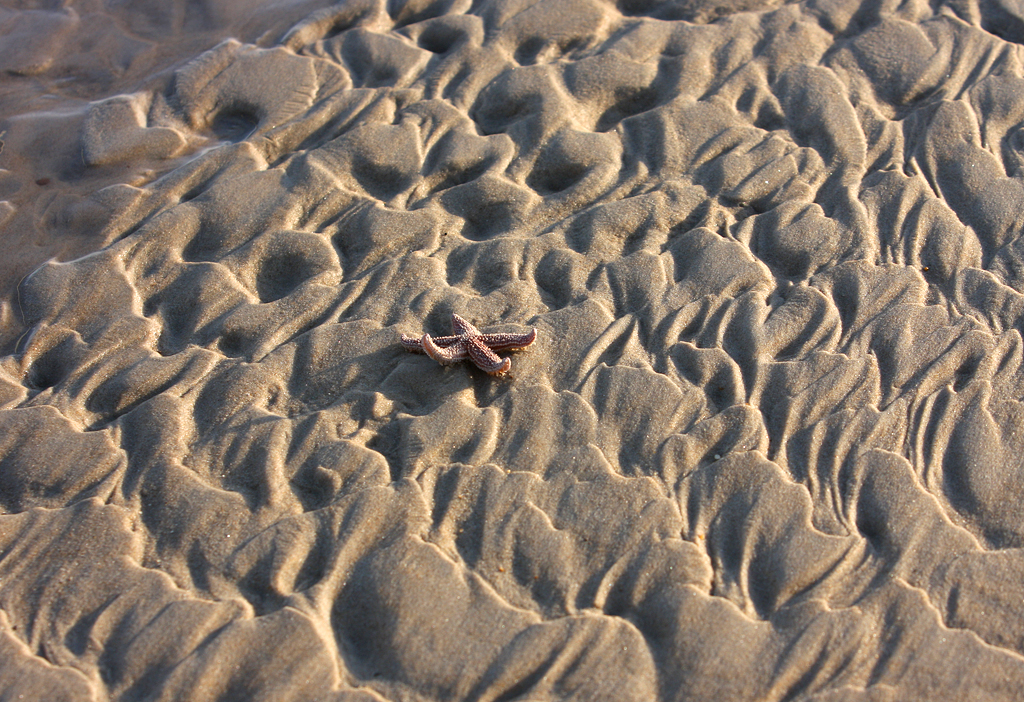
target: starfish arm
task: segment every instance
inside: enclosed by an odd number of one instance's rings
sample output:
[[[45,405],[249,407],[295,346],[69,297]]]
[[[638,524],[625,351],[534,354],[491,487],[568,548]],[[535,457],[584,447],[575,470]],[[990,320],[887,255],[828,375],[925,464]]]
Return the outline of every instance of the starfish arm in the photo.
[[[481,336],[481,332],[469,322],[453,312],[452,317],[452,325],[453,333],[458,336]]]
[[[401,343],[404,348],[409,351],[419,353],[425,353],[420,339],[408,336],[404,332],[401,336]]]
[[[425,353],[421,339],[409,336],[405,334],[401,334],[401,344],[406,350],[419,353]],[[453,336],[446,336],[442,337],[430,337],[434,345],[443,349],[454,345],[460,342],[463,337]]]
[[[464,339],[460,336],[442,336],[440,337],[431,337],[431,340],[436,347],[446,348],[458,344]]]
[[[432,359],[443,365],[448,365],[465,359],[469,357],[466,350],[466,344],[461,339],[456,343],[451,344],[445,347],[439,345],[431,338],[429,334],[426,334],[422,337],[421,342],[424,352]]]
[[[499,375],[508,371],[511,366],[511,360],[500,358],[477,337],[469,337],[465,346],[469,358],[475,365],[489,374],[494,375]]]
[[[481,342],[494,351],[501,351],[526,348],[536,341],[537,333],[536,327],[529,332],[520,334],[508,333],[484,334],[479,337]]]

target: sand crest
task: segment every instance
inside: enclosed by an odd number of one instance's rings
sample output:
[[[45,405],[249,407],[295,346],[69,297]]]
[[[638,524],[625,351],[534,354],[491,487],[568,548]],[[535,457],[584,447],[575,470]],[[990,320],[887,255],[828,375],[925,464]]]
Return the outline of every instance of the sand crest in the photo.
[[[204,4],[131,3],[10,10],[0,16],[0,227],[9,252],[0,275],[0,689],[1,699],[110,700],[1015,700],[1024,688],[1024,250],[1019,219],[1024,206],[1024,17],[1008,3],[721,2],[636,0],[433,0],[264,3],[226,0]],[[399,338],[450,334],[453,312],[487,333],[538,331],[504,377],[406,352]]]

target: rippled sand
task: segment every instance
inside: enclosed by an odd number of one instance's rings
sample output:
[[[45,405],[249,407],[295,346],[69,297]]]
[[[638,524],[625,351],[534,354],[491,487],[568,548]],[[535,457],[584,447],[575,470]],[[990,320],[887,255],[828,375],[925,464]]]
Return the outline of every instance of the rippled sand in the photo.
[[[816,700],[1014,700],[1024,691],[1024,237],[1024,19],[1010,3],[706,2],[699,0],[459,0],[154,3],[54,3],[0,12],[1,173],[0,360],[0,698],[62,700]],[[447,335],[453,311],[487,332],[539,330],[503,377],[405,352],[399,336]]]

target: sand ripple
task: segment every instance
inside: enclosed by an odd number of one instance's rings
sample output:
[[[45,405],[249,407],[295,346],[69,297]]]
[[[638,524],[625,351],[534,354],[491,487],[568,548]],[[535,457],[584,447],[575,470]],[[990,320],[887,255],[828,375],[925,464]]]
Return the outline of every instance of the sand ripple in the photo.
[[[80,142],[80,166],[61,172],[61,194],[38,218],[51,230],[86,233],[99,248],[83,258],[43,264],[22,281],[4,316],[10,351],[0,361],[0,694],[59,699],[471,700],[798,700],[1015,699],[1024,687],[1024,340],[1024,253],[1018,218],[1024,204],[1023,20],[1002,4],[906,5],[892,11],[855,2],[739,3],[574,0],[389,2],[358,0],[322,9],[263,9],[260,41],[226,40],[145,86],[88,103],[73,116],[12,120],[13,143],[70,128]],[[445,333],[452,311],[491,331],[538,327],[538,343],[517,355],[508,380],[403,352],[398,334]],[[84,20],[70,11],[22,11],[0,45],[26,33],[80,38]],[[68,59],[55,43],[0,53],[10,74],[42,75]],[[160,34],[134,14],[133,35],[157,43]],[[128,180],[110,169],[153,165]]]

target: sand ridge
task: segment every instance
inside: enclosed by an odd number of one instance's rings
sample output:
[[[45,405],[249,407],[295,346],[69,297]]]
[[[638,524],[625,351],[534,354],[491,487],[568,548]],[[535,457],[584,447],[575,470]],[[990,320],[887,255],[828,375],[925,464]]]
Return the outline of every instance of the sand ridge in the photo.
[[[0,392],[0,690],[51,699],[622,700],[801,700],[1016,699],[1024,685],[1022,437],[1024,283],[1019,232],[1024,21],[1000,4],[724,3],[586,0],[350,2],[329,6],[289,4],[257,40],[226,39],[140,89],[89,101],[76,125],[83,165],[53,185],[81,190],[61,222],[98,244],[91,254],[38,266],[18,284],[6,318]],[[405,352],[400,333],[446,335],[454,312],[487,332],[539,331],[505,379]],[[130,182],[109,182],[114,165],[156,164]]]

